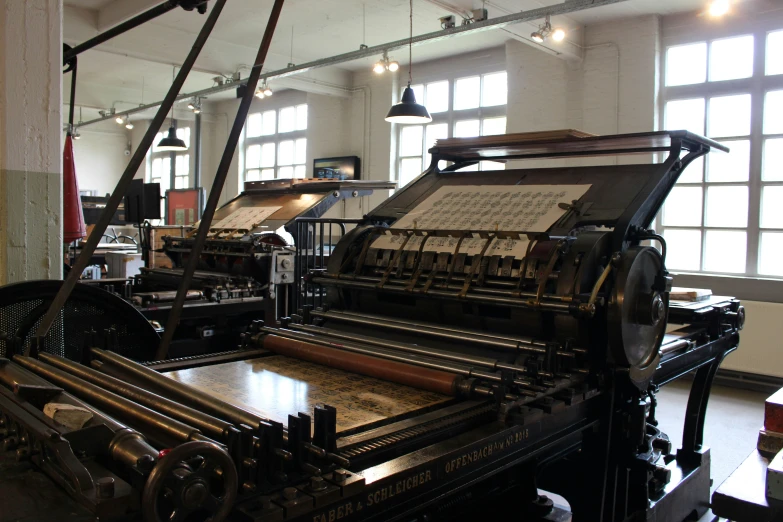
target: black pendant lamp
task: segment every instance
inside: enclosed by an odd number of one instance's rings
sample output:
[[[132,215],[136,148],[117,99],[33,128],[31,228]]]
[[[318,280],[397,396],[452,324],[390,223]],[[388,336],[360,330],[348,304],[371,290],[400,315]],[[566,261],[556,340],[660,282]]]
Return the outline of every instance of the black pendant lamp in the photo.
[[[409,52],[409,78],[407,86],[404,91],[400,102],[392,106],[386,117],[386,121],[392,123],[408,124],[427,123],[431,122],[432,118],[425,106],[417,103],[413,89],[411,88],[412,78],[412,48],[413,26],[413,0],[410,0],[410,29]]]
[[[177,152],[182,151],[187,151],[188,148],[185,142],[177,137],[176,132],[176,121],[174,118],[174,106],[172,103],[171,112],[171,125],[167,134],[157,145],[157,151],[173,151]],[[172,74],[174,80],[175,69],[173,69]]]
[[[176,135],[176,124],[175,120],[172,120],[172,125],[169,129],[168,134],[158,143],[157,148],[158,151],[184,151],[188,150],[186,143]]]

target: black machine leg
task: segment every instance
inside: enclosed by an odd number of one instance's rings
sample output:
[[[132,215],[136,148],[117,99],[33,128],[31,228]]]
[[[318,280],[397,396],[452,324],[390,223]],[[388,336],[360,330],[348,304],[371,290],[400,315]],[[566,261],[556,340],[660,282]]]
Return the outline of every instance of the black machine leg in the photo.
[[[693,381],[687,406],[683,432],[683,444],[677,455],[678,460],[689,463],[694,459],[700,460],[700,450],[703,444],[703,436],[706,413],[711,387],[717,371],[725,356],[725,352],[716,357],[712,362],[699,368]]]

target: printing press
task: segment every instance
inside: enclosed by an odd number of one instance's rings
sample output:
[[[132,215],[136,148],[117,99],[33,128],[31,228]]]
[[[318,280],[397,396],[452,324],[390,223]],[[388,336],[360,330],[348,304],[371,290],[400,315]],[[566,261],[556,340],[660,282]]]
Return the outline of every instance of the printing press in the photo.
[[[683,170],[696,158],[727,147],[689,132],[665,132],[598,137],[557,133],[440,140],[433,149],[430,169],[374,210],[342,237],[322,265],[310,266],[297,287],[303,296],[296,313],[275,323],[256,320],[238,352],[141,364],[108,349],[92,348],[78,361],[32,349],[28,357],[6,353],[0,365],[0,411],[5,452],[30,461],[66,491],[82,510],[108,521],[125,517],[149,520],[330,521],[343,520],[472,520],[679,521],[698,518],[709,508],[710,452],[702,438],[711,382],[723,358],[737,347],[745,313],[735,298],[714,296],[699,302],[672,302],[664,239],[648,228]],[[694,379],[683,430],[683,448],[673,449],[665,432],[680,426],[659,426],[655,417],[657,388],[693,371]],[[515,161],[504,171],[477,171],[479,161]],[[566,166],[578,157],[591,157],[590,166]],[[615,162],[615,156],[643,160],[637,164]],[[61,514],[79,512],[70,506],[57,508]],[[645,163],[660,153],[662,162]]]
[[[286,179],[269,181],[246,182],[244,191],[217,211],[187,294],[176,337],[169,351],[169,357],[182,357],[214,352],[239,343],[239,337],[251,320],[263,318],[271,322],[288,315],[292,301],[296,248],[328,259],[330,244],[325,244],[325,251],[314,251],[313,238],[318,231],[313,230],[313,221],[341,204],[369,196],[376,190],[392,189],[396,186],[390,182],[297,180]],[[146,266],[133,281],[120,288],[112,281],[112,290],[128,298],[149,319],[161,325],[166,324],[195,240],[195,228],[186,233],[162,235],[159,252],[151,252],[153,256],[166,255],[170,266]],[[353,218],[359,205],[353,204],[343,209],[343,218]],[[332,242],[336,242],[345,230],[330,226],[324,230],[334,232]],[[151,235],[154,229],[144,231]]]

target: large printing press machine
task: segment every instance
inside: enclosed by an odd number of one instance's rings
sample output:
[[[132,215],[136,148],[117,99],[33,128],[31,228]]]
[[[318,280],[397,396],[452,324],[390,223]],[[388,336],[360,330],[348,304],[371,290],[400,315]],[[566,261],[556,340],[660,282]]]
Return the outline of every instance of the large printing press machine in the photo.
[[[712,296],[700,302],[670,301],[672,278],[665,268],[665,241],[648,228],[679,176],[691,161],[711,151],[720,155],[727,147],[689,132],[666,132],[598,137],[557,133],[440,140],[432,150],[432,166],[343,236],[323,266],[310,266],[300,286],[325,289],[325,293],[306,290],[295,314],[275,322],[256,320],[239,351],[180,360],[146,361],[105,348],[85,349],[75,361],[44,350],[8,351],[0,362],[0,418],[5,460],[36,471],[0,482],[0,507],[23,520],[231,520],[244,521],[441,520],[656,521],[695,520],[709,508],[710,452],[702,437],[711,381],[724,356],[737,348],[745,312],[736,299]],[[690,372],[694,375],[684,426],[657,426],[657,388]],[[522,160],[501,171],[470,170],[480,161]],[[664,430],[683,430],[683,447],[674,450]],[[615,163],[615,155],[639,154],[640,164]],[[568,166],[572,158],[587,157],[591,166]],[[664,157],[660,163],[644,163],[656,153]]]
[[[205,245],[200,254],[199,264],[187,293],[175,339],[169,350],[169,357],[191,356],[225,350],[227,346],[235,346],[251,321],[261,318],[271,322],[288,315],[297,297],[293,292],[296,256],[305,257],[312,262],[316,257],[328,259],[330,249],[344,231],[337,222],[316,220],[331,214],[341,215],[341,222],[362,216],[360,200],[366,200],[374,191],[395,189],[396,185],[388,182],[367,181],[295,180],[280,180],[246,182],[242,193],[217,210]],[[145,317],[161,327],[166,324],[177,290],[181,284],[184,268],[195,241],[196,224],[192,227],[142,228],[149,237],[145,243],[152,245],[146,265],[133,279],[121,281],[91,282],[122,296],[134,304]]]

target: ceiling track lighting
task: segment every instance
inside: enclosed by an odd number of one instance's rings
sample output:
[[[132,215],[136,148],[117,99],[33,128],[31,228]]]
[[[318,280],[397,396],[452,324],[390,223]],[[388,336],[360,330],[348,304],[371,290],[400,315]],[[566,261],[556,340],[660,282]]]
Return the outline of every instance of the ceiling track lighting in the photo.
[[[134,128],[134,124],[131,121],[129,116],[126,116],[125,121],[125,127],[126,129],[131,130]]]
[[[271,96],[275,93],[269,86],[265,80],[261,86],[257,90],[255,94],[256,98],[263,99]]]
[[[559,42],[564,40],[566,36],[566,32],[561,28],[553,28],[550,21],[550,15],[546,15],[545,23],[539,26],[538,30],[531,33],[531,39],[537,43],[543,43],[550,38],[555,41]]]
[[[188,109],[190,109],[195,114],[200,114],[202,111],[201,98],[199,97],[194,97],[188,104]]]
[[[396,72],[401,67],[397,61],[392,61],[389,59],[387,51],[384,51],[382,59],[374,64],[372,70],[377,74],[381,74],[387,71],[392,72]]]
[[[81,134],[79,133],[78,129],[75,128],[72,133],[72,137],[74,140],[78,140],[81,138]]]

